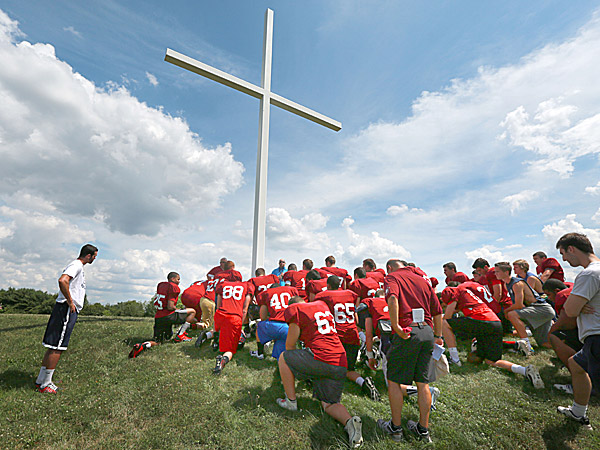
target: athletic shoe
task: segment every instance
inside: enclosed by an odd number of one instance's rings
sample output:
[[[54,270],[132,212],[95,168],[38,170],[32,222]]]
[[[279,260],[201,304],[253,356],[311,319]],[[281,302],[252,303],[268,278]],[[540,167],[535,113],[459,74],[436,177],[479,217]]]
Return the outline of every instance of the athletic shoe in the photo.
[[[38,390],[40,393],[51,394],[57,394],[57,390],[58,390],[57,386],[50,382],[50,383],[42,387],[41,385],[38,389]]]
[[[382,430],[386,434],[390,436],[392,440],[396,442],[400,442],[405,441],[404,434],[402,428],[400,428],[394,431],[392,428],[392,420],[385,421],[382,419],[378,419],[377,424],[378,428]]]
[[[222,371],[222,361],[223,357],[222,355],[218,355],[216,358],[216,361],[215,366],[212,372],[215,375],[220,375]]]
[[[242,348],[244,347],[246,340],[246,333],[244,332],[242,332],[240,336],[240,338],[238,344],[238,350],[244,349]]]
[[[135,358],[146,348],[140,343],[136,343],[133,347],[129,354],[129,358]]]
[[[215,333],[212,343],[212,350],[215,352],[219,350],[219,334],[217,333]]]
[[[558,390],[567,394],[572,395],[573,395],[573,388],[572,384],[554,384],[553,387]]]
[[[430,410],[432,411],[436,411],[436,406],[437,400],[441,392],[437,387],[429,386],[430,391],[432,400],[431,402],[431,406]]]
[[[250,356],[256,358],[260,360],[264,360],[265,356],[263,352],[263,354],[259,354],[258,351],[250,351]]]
[[[349,444],[351,448],[357,448],[361,446],[363,442],[362,431],[362,422],[361,418],[357,416],[354,416],[348,420],[344,428],[348,435],[349,439]]]
[[[462,365],[462,361],[461,363],[460,359],[456,360],[451,359],[453,358],[448,358],[448,361],[450,365],[455,365],[453,366],[461,367]]]
[[[531,346],[528,342],[522,339],[517,341],[518,351],[523,355],[527,357],[532,356],[534,352],[534,351]]]
[[[585,416],[577,416],[572,412],[571,407],[566,407],[558,406],[557,408],[558,412],[568,417],[569,418],[578,422],[584,427],[588,429],[592,430],[592,428],[590,424],[588,416],[584,415]]]
[[[526,368],[526,376],[531,382],[536,389],[542,389],[545,387],[544,384],[543,380],[542,380],[538,371],[533,365],[528,365]]]
[[[474,354],[477,350],[477,339],[475,338],[473,338],[471,344],[471,352],[474,352]]]
[[[195,343],[195,347],[199,347],[208,340],[207,336],[207,332],[208,331],[204,330],[202,331],[201,331]]]
[[[277,398],[276,401],[277,405],[278,405],[282,408],[292,411],[296,411],[298,410],[297,401],[291,401],[286,397],[284,398]]]
[[[179,335],[178,335],[174,338],[174,342],[178,343],[181,342],[185,342],[193,340],[184,332],[183,334]]]
[[[370,377],[366,377],[365,376],[363,385],[361,387],[362,392],[369,396],[373,401],[380,401],[380,395],[376,387],[372,378]]]
[[[419,440],[423,441],[427,443],[431,443],[432,441],[430,434],[428,430],[424,432],[419,431],[417,422],[410,420],[408,420],[407,425],[408,430]]]

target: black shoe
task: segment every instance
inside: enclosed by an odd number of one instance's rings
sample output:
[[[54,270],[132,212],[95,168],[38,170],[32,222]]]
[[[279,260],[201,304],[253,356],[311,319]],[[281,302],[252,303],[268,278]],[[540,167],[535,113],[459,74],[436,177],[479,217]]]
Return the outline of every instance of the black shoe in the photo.
[[[195,347],[199,347],[208,340],[206,334],[207,336],[207,332],[206,330],[202,330],[199,335],[195,343]]]
[[[362,392],[369,396],[373,401],[380,401],[380,395],[371,377],[366,377],[365,376],[363,385],[361,387]]]
[[[420,431],[417,422],[408,419],[407,426],[408,429],[417,439],[427,443],[432,443],[432,440],[430,436],[429,429],[424,432]]]
[[[215,375],[220,375],[222,371],[222,361],[223,357],[222,355],[218,355],[216,358],[216,363],[212,373]]]
[[[212,350],[215,352],[219,350],[219,334],[217,333],[215,333],[212,343]]]

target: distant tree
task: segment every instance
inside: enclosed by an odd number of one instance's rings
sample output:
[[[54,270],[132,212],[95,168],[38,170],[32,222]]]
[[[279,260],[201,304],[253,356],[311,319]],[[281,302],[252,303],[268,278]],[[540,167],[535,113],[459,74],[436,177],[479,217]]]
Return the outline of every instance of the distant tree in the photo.
[[[57,294],[50,294],[46,292],[27,288],[16,289],[11,287],[6,290],[0,290],[0,304],[2,304],[4,312],[10,313],[50,314],[56,300]]]
[[[145,309],[143,304],[134,300],[124,302],[120,302],[114,305],[107,305],[108,310],[110,311],[109,315],[113,316],[136,317],[143,317],[145,313]]]
[[[99,303],[95,303],[91,304],[87,304],[82,310],[80,315],[95,316],[102,316],[106,315],[107,311],[105,306],[103,304]]]
[[[147,301],[149,302],[144,302],[144,309],[145,311],[144,316],[149,317],[154,317],[156,312],[156,309],[153,302],[151,301]]]

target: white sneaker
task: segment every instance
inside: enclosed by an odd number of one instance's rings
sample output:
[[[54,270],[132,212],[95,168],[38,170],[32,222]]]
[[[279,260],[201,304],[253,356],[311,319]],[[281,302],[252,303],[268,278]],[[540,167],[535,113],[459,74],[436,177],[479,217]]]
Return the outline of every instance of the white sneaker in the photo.
[[[553,387],[558,390],[562,392],[566,393],[570,395],[573,395],[573,388],[571,384],[554,384]]]
[[[576,416],[572,411],[570,407],[566,407],[558,406],[557,408],[558,412],[568,417],[569,418],[578,422],[585,428],[592,430],[593,429],[591,425],[590,424],[588,416],[585,415],[580,417],[581,416]]]
[[[518,349],[518,351],[527,357],[532,356],[534,352],[531,346],[528,342],[523,339],[517,341]]]
[[[526,368],[526,376],[531,382],[536,389],[541,389],[545,388],[544,383],[539,374],[538,370],[532,365],[528,365]]]
[[[286,397],[284,398],[278,398],[276,399],[276,403],[281,407],[288,410],[292,411],[296,411],[298,410],[297,401],[291,401]]]
[[[264,360],[264,354],[259,354],[258,351],[250,351],[250,356],[256,358],[260,360]]]
[[[430,410],[434,411],[436,410],[436,406],[437,400],[440,394],[440,390],[436,387],[429,386],[430,391],[432,400],[431,402],[431,406]]]
[[[357,416],[354,416],[348,420],[344,428],[348,435],[349,439],[349,443],[351,448],[357,448],[361,446],[363,442],[362,431],[362,422],[361,418]]]

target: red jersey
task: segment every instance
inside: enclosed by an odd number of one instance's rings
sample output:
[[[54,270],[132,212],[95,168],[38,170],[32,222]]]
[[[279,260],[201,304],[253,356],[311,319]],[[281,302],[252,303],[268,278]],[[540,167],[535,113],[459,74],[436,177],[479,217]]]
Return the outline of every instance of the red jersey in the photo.
[[[286,309],[284,314],[285,320],[288,324],[294,323],[298,325],[301,331],[299,339],[312,351],[316,360],[329,364],[338,366],[347,367],[346,352],[337,334],[334,321],[334,318],[326,303],[319,301],[308,303],[298,303],[291,305]]]
[[[342,343],[347,344],[360,345],[357,327],[354,318],[355,305],[357,298],[357,294],[349,290],[326,290],[317,294],[314,301],[322,300],[326,303],[333,314],[338,335]]]
[[[220,266],[213,267],[207,274],[207,278],[210,280],[215,278],[215,276],[224,271],[223,270]]]
[[[388,305],[385,298],[379,297],[375,297],[371,298],[366,298],[361,301],[366,304],[368,308],[369,314],[372,320],[374,329],[377,336],[380,336],[380,331],[378,325],[379,320],[390,320],[389,310]]]
[[[284,312],[288,306],[288,303],[291,297],[298,295],[297,289],[289,286],[278,286],[280,287],[270,288],[257,294],[257,302],[259,306],[266,306],[269,314],[269,320],[276,321],[285,322]]]
[[[346,269],[335,267],[323,267],[320,269],[315,269],[320,273],[322,277],[325,276],[329,276],[334,275],[338,276],[341,280],[345,280],[348,284],[351,280],[352,282],[352,277],[348,273]]]
[[[283,279],[286,285],[297,288],[299,294],[303,299],[307,299],[306,286],[307,282],[306,278],[307,270],[302,270],[298,271],[288,271],[283,274]]]
[[[495,302],[486,287],[474,282],[466,282],[455,288],[445,288],[442,294],[442,301],[447,304],[457,303],[456,308],[461,311],[465,316],[476,320],[487,321],[499,321],[498,317],[489,306],[491,304]]]
[[[206,295],[206,282],[198,281],[191,285],[191,286],[184,290],[181,296],[182,303],[189,308],[196,308],[200,301],[200,299]]]
[[[432,316],[440,315],[442,312],[441,306],[433,289],[429,283],[422,276],[418,274],[410,267],[403,267],[387,275],[385,279],[385,288],[386,302],[392,294],[398,298],[398,324],[403,328],[409,327],[413,323],[412,310],[418,308],[423,308],[425,322],[433,328]]]
[[[348,289],[356,293],[359,298],[363,299],[369,297],[375,297],[376,292],[379,288],[379,283],[373,278],[358,278],[350,283]]]
[[[213,302],[216,302],[216,292],[215,292],[218,285],[224,281],[226,281],[222,278],[216,278],[212,280],[208,280],[203,283],[205,288],[205,292],[204,297],[207,298]]]
[[[317,280],[312,280],[308,281],[306,289],[306,293],[308,297],[311,294],[318,294],[318,293],[327,289],[327,280],[328,279],[325,278]]]
[[[564,272],[559,262],[554,258],[549,257],[543,260],[541,264],[536,267],[536,271],[538,275],[542,274],[546,269],[552,269],[553,271],[550,276],[549,279],[553,278],[558,280],[564,283]]]
[[[383,290],[385,276],[386,276],[385,272],[381,269],[376,269],[375,271],[371,272],[366,272],[366,277],[374,279],[379,283],[379,287]]]
[[[433,287],[433,285],[429,277],[428,276],[421,268],[417,267],[408,266],[405,268],[420,276],[431,286]]]
[[[229,270],[218,273],[215,277],[215,279],[222,279],[228,281],[237,281],[241,282],[242,281],[242,277],[241,273],[233,269]]]
[[[251,278],[248,282],[252,283],[255,289],[255,294],[256,298],[261,292],[265,291],[273,284],[279,284],[280,282],[279,278],[275,275],[271,274],[272,275],[268,275]]]
[[[556,293],[555,301],[554,304],[554,308],[556,312],[557,316],[558,316],[563,308],[566,301],[572,290],[572,286],[567,288]]]
[[[252,284],[247,282],[242,282],[222,281],[216,289],[216,294],[221,295],[222,299],[219,311],[224,314],[234,315],[243,318],[243,311],[246,295],[253,295],[254,291],[254,288]]]
[[[493,312],[497,314],[501,311],[503,305],[506,307],[510,306],[512,302],[508,294],[505,283],[504,283],[496,277],[494,268],[490,268],[487,272],[485,277],[481,277],[482,285],[484,280],[486,280],[489,291],[491,293],[493,299],[494,285],[500,285],[502,290],[501,297],[499,302],[495,300],[491,303],[489,305]]]
[[[461,272],[457,272],[451,277],[446,277],[445,282],[447,286],[449,282],[455,281],[453,282],[456,282],[461,283],[470,281],[467,275]]]
[[[175,312],[167,310],[168,301],[172,300],[177,303],[178,296],[181,291],[178,285],[174,283],[165,281],[167,282],[162,282],[157,285],[157,295],[154,301],[154,305],[156,309],[155,318],[165,317]]]

